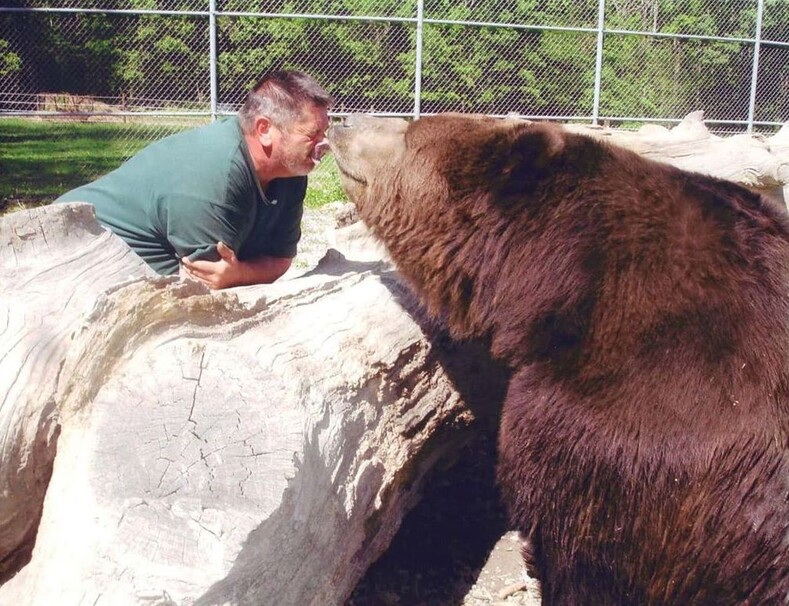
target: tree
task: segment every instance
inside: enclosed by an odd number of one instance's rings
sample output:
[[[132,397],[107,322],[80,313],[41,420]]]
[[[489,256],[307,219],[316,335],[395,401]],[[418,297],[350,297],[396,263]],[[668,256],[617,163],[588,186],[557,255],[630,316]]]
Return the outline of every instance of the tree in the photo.
[[[129,18],[128,28],[129,33],[120,44],[120,57],[115,72],[123,84],[123,92],[130,97],[142,98],[145,105],[186,107],[205,108],[210,97],[209,43],[207,19],[202,17],[141,15]],[[155,7],[155,0],[130,0],[132,8],[142,9]],[[167,5],[172,10],[184,10],[192,8],[190,0],[180,0]]]

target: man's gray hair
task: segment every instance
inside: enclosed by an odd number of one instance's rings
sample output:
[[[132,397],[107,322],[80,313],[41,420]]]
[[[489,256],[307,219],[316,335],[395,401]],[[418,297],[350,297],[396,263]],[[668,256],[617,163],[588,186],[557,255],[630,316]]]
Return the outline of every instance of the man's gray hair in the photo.
[[[297,120],[301,115],[306,105],[310,103],[328,110],[333,104],[333,99],[314,79],[300,71],[273,71],[262,76],[249,93],[244,104],[239,112],[239,119],[243,130],[248,133],[252,131],[256,119],[261,116],[267,117],[274,125],[285,128]]]

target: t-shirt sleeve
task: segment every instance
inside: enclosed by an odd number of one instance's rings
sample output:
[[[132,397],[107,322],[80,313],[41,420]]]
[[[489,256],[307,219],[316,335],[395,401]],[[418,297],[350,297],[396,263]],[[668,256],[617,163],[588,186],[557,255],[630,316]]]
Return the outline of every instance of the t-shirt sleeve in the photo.
[[[237,252],[247,236],[250,222],[249,215],[250,210],[244,204],[232,204],[226,201],[214,201],[199,197],[185,196],[171,202],[168,209],[166,227],[166,237],[179,258],[187,257],[191,260],[200,260],[218,261],[219,256],[216,250],[216,245],[220,240]]]

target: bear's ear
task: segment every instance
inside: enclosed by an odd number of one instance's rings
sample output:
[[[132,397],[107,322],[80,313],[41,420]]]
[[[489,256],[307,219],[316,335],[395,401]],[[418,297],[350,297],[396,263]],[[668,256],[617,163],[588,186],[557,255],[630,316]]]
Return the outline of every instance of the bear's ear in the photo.
[[[533,162],[539,168],[546,166],[549,162],[562,153],[565,145],[564,132],[560,125],[550,124],[531,124],[520,128],[513,146],[513,151],[522,155],[524,160]]]
[[[513,130],[511,144],[501,170],[500,195],[510,196],[530,193],[544,177],[550,176],[551,168],[564,153],[566,142],[565,134],[560,126],[552,124],[530,124],[517,127]]]

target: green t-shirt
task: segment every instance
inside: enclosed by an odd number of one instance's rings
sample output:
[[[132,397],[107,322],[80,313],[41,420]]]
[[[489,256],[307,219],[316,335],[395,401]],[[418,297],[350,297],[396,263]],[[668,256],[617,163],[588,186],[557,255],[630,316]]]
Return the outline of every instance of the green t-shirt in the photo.
[[[219,260],[216,245],[220,240],[233,249],[240,260],[266,255],[293,258],[301,233],[300,227],[307,182],[306,176],[272,180],[264,193],[254,172],[244,138],[237,117],[223,119],[202,127],[173,135],[152,144],[127,161],[117,169],[93,182],[64,194],[56,202],[87,202],[94,205],[99,222],[118,235],[155,270],[162,274],[178,273],[180,258]]]

